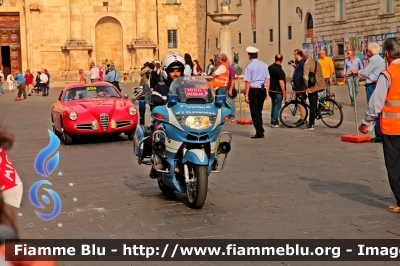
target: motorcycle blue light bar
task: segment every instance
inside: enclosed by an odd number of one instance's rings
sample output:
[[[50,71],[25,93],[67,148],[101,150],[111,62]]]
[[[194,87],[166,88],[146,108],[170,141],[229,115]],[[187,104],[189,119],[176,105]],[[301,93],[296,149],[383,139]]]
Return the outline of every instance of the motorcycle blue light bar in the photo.
[[[178,96],[174,94],[168,94],[168,100],[167,100],[169,104],[176,104],[178,101]]]
[[[215,104],[221,106],[225,105],[226,101],[226,96],[224,95],[216,95],[215,98]]]
[[[144,100],[140,100],[139,103],[139,112],[141,113],[146,111],[146,101]]]

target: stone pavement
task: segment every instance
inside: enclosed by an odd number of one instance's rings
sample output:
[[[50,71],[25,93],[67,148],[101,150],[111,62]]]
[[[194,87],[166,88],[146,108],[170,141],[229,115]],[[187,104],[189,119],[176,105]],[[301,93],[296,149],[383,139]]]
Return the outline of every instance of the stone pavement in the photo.
[[[339,129],[329,129],[319,120],[314,131],[305,131],[300,128],[270,128],[270,110],[264,110],[265,139],[249,139],[254,133],[253,125],[244,126],[228,122],[223,129],[233,133],[233,145],[224,172],[210,175],[207,200],[202,210],[192,210],[186,206],[182,195],[171,198],[161,194],[156,182],[148,177],[150,166],[138,165],[132,153],[132,143],[124,136],[108,139],[85,139],[75,145],[59,147],[60,163],[49,179],[52,184],[51,188],[59,194],[62,201],[62,212],[54,220],[46,222],[37,217],[28,196],[30,186],[43,178],[34,171],[33,164],[39,151],[48,145],[49,139],[47,129],[51,129],[50,111],[52,103],[56,100],[61,88],[52,88],[49,97],[30,96],[27,101],[13,102],[14,93],[7,92],[5,97],[0,97],[0,121],[8,126],[16,138],[15,145],[8,153],[23,181],[24,191],[21,208],[14,211],[23,213],[17,220],[22,238],[76,239],[105,238],[165,239],[172,238],[246,238],[273,239],[352,238],[357,239],[380,238],[386,239],[399,238],[398,224],[400,215],[387,212],[387,206],[396,202],[388,185],[381,144],[369,143],[358,144],[341,142],[340,135],[357,133],[354,118],[346,87],[333,87],[337,100],[343,105],[344,121]],[[189,263],[205,265],[321,265],[321,262],[276,262],[223,262]],[[360,121],[366,107],[365,89],[361,86],[358,101]],[[63,265],[110,265],[110,263],[91,263],[63,262]],[[122,85],[124,93],[131,95],[132,84]],[[176,263],[153,262],[145,265],[176,265]],[[345,263],[325,262],[324,265],[349,265]],[[125,261],[111,265],[132,265]],[[356,265],[375,264],[369,263],[351,263]],[[244,117],[250,117],[249,112],[244,112]],[[60,170],[63,176],[56,176]]]

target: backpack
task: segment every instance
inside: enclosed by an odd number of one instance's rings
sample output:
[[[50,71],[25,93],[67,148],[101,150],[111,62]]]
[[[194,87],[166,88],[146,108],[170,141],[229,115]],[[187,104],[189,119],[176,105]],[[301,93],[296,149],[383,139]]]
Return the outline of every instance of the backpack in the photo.
[[[317,61],[315,61],[315,67],[314,72],[309,72],[308,79],[309,77],[308,82],[308,88],[313,87],[315,86],[317,82],[316,81],[316,75],[317,65]]]

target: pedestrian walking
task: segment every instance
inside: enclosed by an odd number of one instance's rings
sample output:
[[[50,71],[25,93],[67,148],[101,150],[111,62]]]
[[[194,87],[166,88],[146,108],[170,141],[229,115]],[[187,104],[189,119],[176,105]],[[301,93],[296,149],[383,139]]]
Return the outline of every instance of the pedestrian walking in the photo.
[[[302,101],[306,101],[307,97],[307,95],[305,91],[305,86],[303,76],[305,63],[308,58],[304,55],[303,51],[299,49],[295,49],[294,51],[294,55],[295,61],[291,60],[290,65],[294,67],[293,78],[292,76],[292,81],[294,85],[293,89],[296,93],[296,96],[298,100]],[[305,120],[306,116],[306,111],[302,105],[298,105],[300,116],[299,120],[294,123],[296,126],[300,124]]]
[[[216,70],[212,75],[213,79],[210,83],[214,88],[216,90],[216,94],[219,95],[225,95],[226,89],[227,84],[229,80],[229,65],[227,62],[228,60],[227,55],[222,53],[223,54],[220,54],[218,58],[219,62],[218,66]]]
[[[35,86],[37,95],[38,97],[41,90],[40,79],[41,72],[39,71],[38,70],[37,75],[35,79]]]
[[[308,59],[304,65],[303,79],[305,88],[306,89],[310,108],[309,121],[304,130],[314,130],[314,126],[317,109],[318,92],[325,89],[327,85],[323,77],[322,68],[318,62],[312,58],[308,58]],[[313,73],[314,81],[311,81],[310,78],[311,74],[309,73]]]
[[[202,74],[202,69],[200,65],[198,60],[194,60],[193,73],[194,76],[201,76]]]
[[[128,74],[126,73],[124,73],[124,84],[126,84],[126,81],[128,77]]]
[[[89,82],[89,80],[88,76],[84,73],[83,69],[79,69],[79,74],[80,76],[79,83],[84,84],[88,84]]]
[[[24,76],[17,70],[15,73],[16,75],[14,79],[17,81],[17,85],[18,93],[16,98],[21,98],[22,94],[23,94],[25,100],[27,99],[26,90],[26,85]]]
[[[105,81],[106,81],[112,84],[121,92],[120,86],[119,83],[120,78],[120,74],[116,69],[115,71],[115,66],[116,65],[112,64],[110,66],[110,71],[107,76]]]
[[[98,82],[100,77],[99,74],[99,70],[96,66],[94,62],[91,62],[90,64],[90,68],[88,74],[89,78],[90,76],[91,83]]]
[[[272,108],[271,109],[271,128],[279,128],[278,116],[282,105],[282,100],[286,101],[286,78],[285,73],[282,68],[282,64],[283,58],[282,54],[277,54],[275,57],[275,62],[267,68],[270,75],[270,85],[268,93],[271,99]]]
[[[40,76],[40,88],[42,92],[42,96],[46,96],[46,92],[47,88],[48,76],[43,72],[39,72],[41,73]]]
[[[47,80],[46,87],[45,85],[46,91],[45,97],[46,95],[47,97],[49,93],[50,81],[50,75],[48,71],[46,70],[48,69],[44,69],[43,68],[42,73],[45,73],[48,79]]]
[[[2,94],[3,97],[5,94],[3,89],[4,77],[0,76],[0,91]]]
[[[193,68],[194,64],[190,55],[191,54],[186,53],[184,56],[185,64],[184,76],[192,76],[193,74]]]
[[[326,56],[326,51],[322,49],[322,50],[319,51],[318,63],[321,65],[323,77],[327,85],[326,89],[321,91],[321,95],[319,95],[323,98],[326,97],[330,97],[330,85],[332,84],[332,80],[335,70],[333,61],[331,57]]]
[[[231,122],[235,122],[236,121],[235,118],[236,107],[235,105],[233,91],[235,88],[236,72],[234,68],[232,67],[231,62],[229,59],[227,61],[229,73],[229,80],[226,87],[227,92],[226,97],[227,101],[226,102],[226,106],[231,110],[233,118],[231,121]]]
[[[26,85],[28,90],[28,96],[31,96],[31,94],[33,83],[34,77],[32,73],[31,73],[29,69],[27,70],[26,70],[24,78],[25,78]]]
[[[267,98],[267,90],[269,90],[270,81],[270,77],[267,64],[257,59],[259,50],[260,49],[250,46],[246,48],[250,62],[247,66],[245,70],[244,81],[245,79],[245,101],[250,104],[250,111],[254,126],[256,130],[256,134],[250,138],[264,138],[264,132],[262,116],[262,111],[264,102]]]
[[[344,77],[344,81],[348,83],[349,94],[351,102],[351,106],[354,106],[355,97],[358,95],[359,81],[358,71],[363,69],[363,65],[360,59],[354,56],[354,51],[350,50],[348,50],[346,54],[348,58],[345,60],[344,71],[345,75]]]
[[[215,70],[214,61],[215,60],[211,59],[210,58],[209,63],[206,68],[206,75],[210,76],[214,71]]]
[[[399,104],[400,98],[400,39],[396,37],[386,39],[383,45],[385,53],[385,57],[389,65],[386,70],[382,71],[378,78],[376,87],[370,98],[368,106],[362,123],[359,127],[359,131],[366,134],[371,130],[375,119],[381,114],[380,119],[380,124],[382,136],[384,158],[389,180],[390,187],[396,199],[396,204],[388,207],[388,211],[393,212],[400,213],[400,108]]]
[[[11,73],[7,76],[7,81],[10,92],[13,92],[14,86],[14,78]]]
[[[366,53],[369,59],[369,62],[366,68],[358,72],[359,76],[366,78],[366,89],[367,103],[369,103],[371,96],[375,90],[378,78],[380,74],[385,68],[385,62],[383,58],[379,55],[380,51],[380,46],[376,42],[368,43],[368,49]],[[380,129],[380,116],[378,113],[378,117],[375,120],[375,137],[370,140],[375,143],[382,142],[382,133]]]
[[[140,86],[144,87],[143,88],[143,91],[145,95],[146,104],[150,102],[150,93],[149,80],[150,74],[152,70],[149,66],[150,62],[146,62],[140,72],[141,78]]]

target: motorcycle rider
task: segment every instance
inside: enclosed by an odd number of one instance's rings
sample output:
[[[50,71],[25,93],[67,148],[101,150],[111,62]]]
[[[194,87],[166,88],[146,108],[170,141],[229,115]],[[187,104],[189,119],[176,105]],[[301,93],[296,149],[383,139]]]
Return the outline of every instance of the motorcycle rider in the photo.
[[[182,76],[183,76],[185,61],[183,57],[179,53],[171,52],[164,57],[162,61],[163,75],[164,81],[160,82],[156,84],[153,91],[152,90],[150,110],[154,108],[165,104],[170,90],[170,86],[173,81],[174,80]],[[154,179],[158,177],[158,173],[153,167],[150,172],[150,178]],[[152,127],[153,131],[155,130],[154,124]]]
[[[183,57],[179,54],[175,52],[171,52],[163,58],[162,63],[164,81],[157,83],[155,86],[151,96],[151,103],[150,110],[157,106],[164,105],[167,99],[167,95],[169,94],[169,89],[172,82],[179,77],[183,76],[185,62]]]

